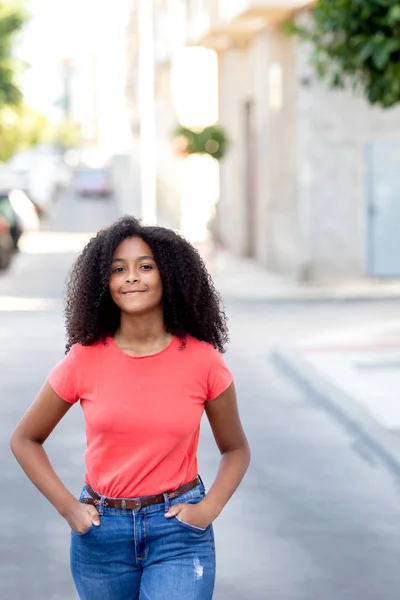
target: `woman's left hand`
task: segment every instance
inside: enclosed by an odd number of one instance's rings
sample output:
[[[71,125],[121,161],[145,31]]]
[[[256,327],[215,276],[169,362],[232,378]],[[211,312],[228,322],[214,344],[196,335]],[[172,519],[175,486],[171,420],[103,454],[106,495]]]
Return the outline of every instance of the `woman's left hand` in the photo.
[[[205,506],[201,502],[197,504],[188,504],[180,503],[170,507],[168,511],[165,515],[166,518],[170,518],[176,516],[181,520],[188,524],[201,529],[205,529],[212,523],[213,519]]]

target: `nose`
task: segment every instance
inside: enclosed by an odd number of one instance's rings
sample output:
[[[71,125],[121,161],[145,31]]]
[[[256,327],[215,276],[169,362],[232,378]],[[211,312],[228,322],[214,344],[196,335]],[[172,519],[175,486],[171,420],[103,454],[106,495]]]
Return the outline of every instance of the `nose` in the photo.
[[[135,275],[132,274],[128,276],[126,280],[126,283],[132,283],[130,284],[137,283],[139,281],[138,277]]]
[[[129,269],[129,270],[126,275],[126,283],[131,283],[129,284],[137,283],[139,280],[139,275],[137,269],[133,268],[134,269]]]

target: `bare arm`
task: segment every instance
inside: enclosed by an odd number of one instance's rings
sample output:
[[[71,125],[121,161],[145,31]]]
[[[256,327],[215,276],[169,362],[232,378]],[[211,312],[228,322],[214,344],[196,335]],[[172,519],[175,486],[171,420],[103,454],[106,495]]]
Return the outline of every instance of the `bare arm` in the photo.
[[[207,402],[206,407],[206,413],[218,447],[221,453],[221,459],[217,476],[203,503],[209,509],[213,520],[218,516],[241,482],[247,470],[250,460],[250,449],[240,420],[234,384],[232,383],[227,390],[214,400]]]
[[[68,491],[55,472],[43,447],[44,443],[57,425],[66,414],[72,405],[60,398],[53,390],[47,381],[33,403],[17,425],[12,435],[10,443],[11,449],[22,468],[33,483],[50,502],[61,515],[65,517],[72,527],[78,531],[83,530],[90,525],[89,517],[91,512],[95,520],[98,520],[97,510],[90,506],[84,506],[87,515],[83,515],[83,505],[80,505],[76,498]]]
[[[227,390],[215,399],[206,403],[206,413],[212,429],[216,442],[221,453],[220,466],[214,483],[205,497],[199,505],[193,506],[178,504],[172,507],[165,516],[169,517],[175,516],[183,510],[192,524],[202,527],[206,526],[218,516],[241,482],[247,470],[250,460],[250,449],[240,421],[234,384],[232,383]],[[202,514],[195,514],[199,510]]]

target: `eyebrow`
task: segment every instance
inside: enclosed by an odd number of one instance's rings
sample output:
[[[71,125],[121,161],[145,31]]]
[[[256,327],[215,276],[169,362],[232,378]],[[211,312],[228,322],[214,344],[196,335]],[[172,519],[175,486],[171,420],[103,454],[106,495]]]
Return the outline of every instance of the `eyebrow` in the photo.
[[[150,260],[154,261],[154,258],[150,256],[141,256],[136,259],[140,261],[143,260]],[[115,262],[126,262],[126,259],[122,258],[115,258],[111,261],[114,263]]]

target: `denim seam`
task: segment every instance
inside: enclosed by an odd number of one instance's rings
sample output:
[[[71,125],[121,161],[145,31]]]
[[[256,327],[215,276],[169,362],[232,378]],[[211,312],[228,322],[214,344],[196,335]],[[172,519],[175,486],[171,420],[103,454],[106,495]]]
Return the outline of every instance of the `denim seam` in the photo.
[[[149,551],[148,533],[148,529],[147,512],[143,513],[144,518],[145,538],[145,550],[144,555],[141,559],[141,562],[145,561],[147,559]]]
[[[137,549],[137,516],[135,513],[135,511],[132,511],[134,523],[134,543],[135,561],[137,566],[139,566],[138,554]]]

